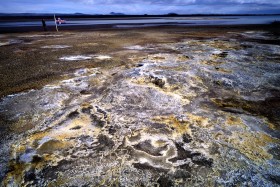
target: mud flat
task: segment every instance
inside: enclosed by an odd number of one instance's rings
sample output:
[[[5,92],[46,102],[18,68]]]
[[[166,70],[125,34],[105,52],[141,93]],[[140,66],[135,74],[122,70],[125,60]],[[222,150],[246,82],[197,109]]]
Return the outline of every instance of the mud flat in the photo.
[[[87,31],[72,31],[56,33],[37,33],[1,34],[0,52],[1,94],[0,109],[0,147],[0,181],[3,186],[233,186],[280,186],[280,132],[280,56],[279,33],[271,30],[255,28],[204,28],[164,27],[160,29],[147,28],[143,29],[119,29]]]

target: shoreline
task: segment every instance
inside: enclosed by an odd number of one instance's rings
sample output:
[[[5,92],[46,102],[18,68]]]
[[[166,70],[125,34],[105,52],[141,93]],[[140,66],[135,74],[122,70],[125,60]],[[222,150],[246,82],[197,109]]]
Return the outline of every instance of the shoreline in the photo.
[[[125,29],[123,30],[138,29],[158,29],[165,28],[170,29],[183,28],[190,29],[188,28],[195,29],[239,29],[266,30],[270,29],[271,30],[275,30],[279,31],[280,29],[280,28],[272,24],[252,24],[228,25],[197,25],[189,24],[191,25],[181,24],[174,25],[172,22],[172,25],[168,24],[164,25],[142,26],[140,24],[130,24],[128,25],[132,25],[132,27],[115,27],[118,26],[127,26],[128,24],[113,24],[91,25],[72,25],[66,26],[68,25],[59,26],[59,30],[60,32],[67,31],[81,31],[79,32],[88,31],[110,30],[120,30]],[[46,33],[56,31],[54,26],[47,26],[47,32],[44,32],[42,27],[40,26],[25,26],[21,27],[0,27],[0,34],[17,33],[39,32],[40,32]],[[135,26],[134,28],[133,25]]]

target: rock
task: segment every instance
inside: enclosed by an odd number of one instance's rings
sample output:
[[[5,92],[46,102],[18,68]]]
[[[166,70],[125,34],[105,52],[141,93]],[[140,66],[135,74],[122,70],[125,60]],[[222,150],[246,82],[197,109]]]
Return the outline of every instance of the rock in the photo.
[[[36,178],[35,170],[33,169],[30,170],[26,172],[25,173],[24,178],[25,182],[30,181],[34,181]]]
[[[157,182],[159,185],[159,187],[170,187],[174,186],[172,179],[171,181],[169,177],[165,176],[161,176],[157,181]]]
[[[165,80],[162,79],[157,77],[151,76],[150,78],[152,83],[161,88],[163,88],[165,84]]]
[[[73,111],[75,112],[72,112],[68,114],[68,118],[73,119],[79,116],[79,112],[77,111]]]
[[[192,142],[192,137],[188,134],[183,134],[182,139],[183,137],[183,141],[184,143],[188,143]]]
[[[114,141],[110,139],[110,138],[105,135],[100,134],[97,138],[99,143],[101,144],[98,146],[98,150],[100,151],[111,150],[114,146],[115,145]]]

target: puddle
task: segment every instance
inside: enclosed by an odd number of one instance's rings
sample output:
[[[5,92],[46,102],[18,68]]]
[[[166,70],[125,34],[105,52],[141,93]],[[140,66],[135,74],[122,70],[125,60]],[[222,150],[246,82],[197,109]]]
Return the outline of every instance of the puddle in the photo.
[[[60,49],[69,48],[72,46],[64,45],[51,45],[47,46],[43,46],[40,48],[47,49]]]
[[[105,55],[96,55],[98,56],[94,56],[94,58],[101,60],[111,59],[112,57]]]
[[[20,37],[29,38],[43,37],[61,37],[64,35],[24,35]]]
[[[76,56],[69,56],[61,57],[58,59],[65,61],[77,61],[84,60],[88,60],[92,59],[92,56],[78,55],[74,55]]]
[[[268,32],[254,31],[246,31],[248,32],[241,33],[241,35],[247,37],[245,38],[256,39],[262,39],[269,40],[270,38],[271,37],[267,34],[269,34]]]
[[[134,45],[136,46],[130,46],[124,47],[125,49],[134,50],[142,50],[147,49],[145,47],[138,45]]]
[[[24,42],[21,40],[13,39],[11,39],[6,42],[0,42],[0,46],[4,46],[16,44],[20,44]]]
[[[66,56],[58,58],[61,60],[68,61],[76,61],[85,60],[89,60],[94,58],[100,60],[104,60],[111,59],[112,57],[105,55],[75,55],[71,56]]]

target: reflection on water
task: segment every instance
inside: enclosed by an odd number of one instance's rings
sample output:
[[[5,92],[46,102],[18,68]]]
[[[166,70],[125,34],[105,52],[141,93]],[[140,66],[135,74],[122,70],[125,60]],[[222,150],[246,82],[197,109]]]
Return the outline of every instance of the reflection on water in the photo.
[[[119,25],[116,27],[132,27],[136,26],[140,27],[145,26],[170,25],[225,25],[248,24],[268,24],[276,20],[280,20],[280,16],[215,16],[213,17],[190,17],[168,18],[161,18],[145,19],[147,18],[139,19],[72,19],[74,20],[68,19],[66,25]],[[0,22],[0,27],[14,27],[35,26],[41,26],[41,21],[28,21],[26,22]],[[54,25],[54,21],[46,21],[46,25]],[[65,26],[64,24],[60,26]]]

